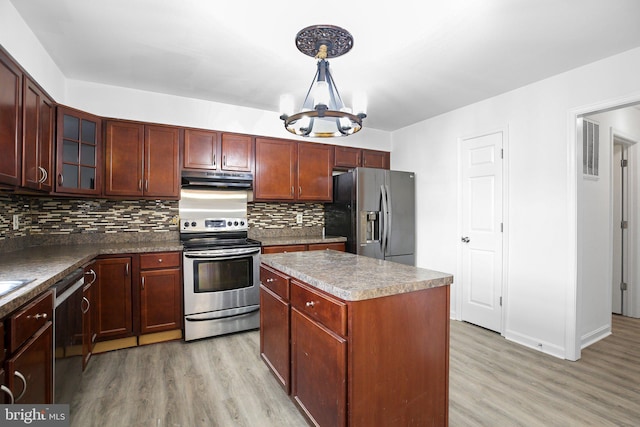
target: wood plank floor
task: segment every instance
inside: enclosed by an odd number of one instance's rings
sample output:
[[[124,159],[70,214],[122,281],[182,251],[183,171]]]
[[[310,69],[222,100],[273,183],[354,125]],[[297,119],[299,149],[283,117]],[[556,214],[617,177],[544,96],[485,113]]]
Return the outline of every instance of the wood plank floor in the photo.
[[[461,322],[451,321],[450,380],[450,426],[640,426],[640,320],[614,316],[613,335],[584,350],[579,362],[564,361],[507,341],[495,333]],[[272,376],[258,355],[259,335],[257,330],[190,343],[172,342],[116,351],[95,356],[82,381],[80,394],[71,406],[71,425],[79,427],[92,426],[241,426],[264,427],[307,426],[306,422]]]

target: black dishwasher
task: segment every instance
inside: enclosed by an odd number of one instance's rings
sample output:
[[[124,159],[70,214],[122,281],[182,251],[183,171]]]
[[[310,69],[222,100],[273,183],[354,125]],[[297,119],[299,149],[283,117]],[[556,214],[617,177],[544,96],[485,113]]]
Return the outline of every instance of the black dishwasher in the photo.
[[[84,275],[83,269],[78,268],[51,287],[55,290],[54,337],[54,403],[71,403],[74,395],[80,385],[82,373],[82,306]]]

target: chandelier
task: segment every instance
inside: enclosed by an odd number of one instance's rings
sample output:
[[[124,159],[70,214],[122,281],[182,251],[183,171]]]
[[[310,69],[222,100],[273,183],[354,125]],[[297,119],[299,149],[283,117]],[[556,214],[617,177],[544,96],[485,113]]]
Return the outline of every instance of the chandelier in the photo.
[[[315,25],[303,29],[296,35],[296,46],[302,53],[317,58],[317,70],[307,93],[300,111],[294,114],[293,98],[289,95],[281,95],[280,106],[281,117],[285,127],[291,133],[306,137],[328,137],[347,136],[357,132],[362,129],[362,121],[366,116],[364,98],[354,101],[355,115],[352,109],[346,107],[343,102],[330,72],[328,58],[338,57],[348,52],[353,47],[353,38],[349,32],[339,27],[330,25]]]

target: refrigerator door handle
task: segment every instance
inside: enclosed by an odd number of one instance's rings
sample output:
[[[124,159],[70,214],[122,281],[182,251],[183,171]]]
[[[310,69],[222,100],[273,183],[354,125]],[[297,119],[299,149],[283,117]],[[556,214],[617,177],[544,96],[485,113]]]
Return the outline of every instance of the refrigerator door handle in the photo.
[[[386,253],[389,224],[390,219],[388,215],[388,197],[387,190],[385,185],[381,185],[382,212],[382,226],[381,247],[383,260]]]

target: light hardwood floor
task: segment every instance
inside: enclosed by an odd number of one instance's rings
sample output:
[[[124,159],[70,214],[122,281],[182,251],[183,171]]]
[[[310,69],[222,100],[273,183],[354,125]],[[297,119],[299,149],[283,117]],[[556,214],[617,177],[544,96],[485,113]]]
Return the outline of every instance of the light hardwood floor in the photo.
[[[640,320],[614,316],[613,335],[583,351],[579,362],[564,361],[507,341],[495,333],[461,322],[451,321],[450,380],[450,426],[640,426]],[[172,342],[116,351],[95,356],[83,378],[79,398],[71,404],[72,426],[216,426],[279,427],[308,425],[258,356],[259,336],[257,330],[189,343]]]

